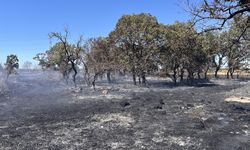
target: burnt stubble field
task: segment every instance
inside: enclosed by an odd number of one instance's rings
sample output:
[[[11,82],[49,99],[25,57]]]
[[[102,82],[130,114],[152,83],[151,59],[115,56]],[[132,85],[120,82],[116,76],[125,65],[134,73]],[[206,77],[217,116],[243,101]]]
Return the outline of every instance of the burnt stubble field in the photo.
[[[49,149],[53,150],[70,149],[176,149],[222,149],[233,150],[237,149],[246,150],[250,148],[250,107],[249,103],[225,102],[225,99],[231,96],[249,97],[250,84],[247,79],[241,80],[212,79],[208,82],[204,82],[200,84],[172,86],[171,83],[165,80],[150,78],[148,87],[143,87],[133,86],[131,81],[124,79],[112,84],[100,81],[97,84],[96,91],[84,85],[79,85],[80,88],[75,89],[61,81],[57,73],[51,72],[43,72],[39,71],[33,72],[25,71],[17,75],[11,76],[5,86],[9,88],[0,94],[0,149],[7,150],[14,150],[25,149],[29,150],[40,149]],[[108,93],[102,92],[108,89]]]

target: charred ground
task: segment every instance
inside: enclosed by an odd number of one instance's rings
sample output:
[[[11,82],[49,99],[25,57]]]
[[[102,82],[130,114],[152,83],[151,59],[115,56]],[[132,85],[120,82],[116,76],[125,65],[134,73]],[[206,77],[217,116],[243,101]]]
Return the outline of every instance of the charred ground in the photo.
[[[173,86],[167,82],[160,84],[156,81],[150,81],[151,85],[147,88],[134,86],[124,81],[109,85],[105,83],[99,83],[96,91],[83,86],[81,91],[70,88],[60,81],[58,77],[52,73],[46,74],[39,72],[32,73],[28,72],[10,78],[8,85],[9,89],[7,94],[1,94],[0,99],[0,149],[114,149],[228,149],[248,149],[250,146],[250,108],[249,104],[227,103],[223,100],[232,95],[247,94],[250,88],[248,80],[212,80],[201,84]],[[102,94],[103,89],[110,89],[108,94]]]

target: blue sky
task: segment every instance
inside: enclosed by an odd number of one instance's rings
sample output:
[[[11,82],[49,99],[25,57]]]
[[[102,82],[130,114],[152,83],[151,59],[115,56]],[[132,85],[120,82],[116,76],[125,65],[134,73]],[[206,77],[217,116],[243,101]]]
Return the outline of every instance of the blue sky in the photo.
[[[106,36],[109,32],[113,30],[118,19],[124,14],[143,13],[149,13],[157,17],[160,23],[171,24],[178,20],[181,21],[186,21],[188,17],[187,13],[181,8],[180,4],[181,0],[1,0],[0,5],[0,63],[4,63],[8,54],[17,54],[20,60],[21,65],[26,61],[30,61],[34,62],[32,59],[37,53],[46,51],[51,46],[48,37],[48,33],[54,31],[62,31],[65,26],[69,27],[71,34],[71,39],[74,40],[81,34],[86,38],[102,36]]]

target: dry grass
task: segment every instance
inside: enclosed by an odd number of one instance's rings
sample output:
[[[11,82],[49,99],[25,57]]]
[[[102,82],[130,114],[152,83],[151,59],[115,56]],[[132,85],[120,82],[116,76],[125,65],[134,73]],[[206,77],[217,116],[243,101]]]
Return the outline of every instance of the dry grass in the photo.
[[[237,75],[241,76],[250,76],[250,72],[249,71],[241,70],[236,70],[234,74],[235,75],[239,74]],[[227,71],[227,69],[223,69],[219,71],[218,74],[220,76],[226,76],[227,74],[228,69]],[[214,71],[209,71],[208,74],[209,75],[213,76],[214,75]]]

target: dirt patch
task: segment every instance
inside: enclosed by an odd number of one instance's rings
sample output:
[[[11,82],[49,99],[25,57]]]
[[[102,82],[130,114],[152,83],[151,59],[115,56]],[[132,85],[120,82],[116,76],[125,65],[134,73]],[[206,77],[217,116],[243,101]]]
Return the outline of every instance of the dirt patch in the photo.
[[[241,97],[231,96],[233,97],[226,98],[225,101],[228,102],[232,102],[243,103],[250,104],[250,97]]]
[[[111,113],[109,114],[100,114],[96,115],[92,118],[93,124],[92,122],[91,126],[95,126],[100,128],[104,128],[107,124],[118,125],[116,126],[127,127],[131,127],[134,123],[135,121],[130,114],[118,113]]]

